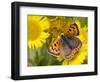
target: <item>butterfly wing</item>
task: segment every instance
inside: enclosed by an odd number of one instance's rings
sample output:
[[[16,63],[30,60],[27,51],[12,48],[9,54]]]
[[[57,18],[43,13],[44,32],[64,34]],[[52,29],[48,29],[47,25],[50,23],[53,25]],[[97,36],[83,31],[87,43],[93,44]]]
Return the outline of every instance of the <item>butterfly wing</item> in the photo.
[[[61,36],[62,41],[63,39],[63,43],[61,40],[61,44],[63,45],[61,48],[61,53],[66,60],[70,60],[76,56],[74,55],[78,52],[82,45],[82,43],[78,38],[74,37],[68,38],[70,37],[66,37],[62,35]]]
[[[72,48],[72,51],[70,55],[71,57],[70,56],[71,59],[74,58],[75,54],[79,51],[82,45],[81,41],[73,50]],[[69,57],[68,56],[68,58],[69,58]]]
[[[70,25],[67,30],[65,34],[66,35],[69,37],[75,36],[79,35],[79,31],[78,26],[76,23],[74,23]]]
[[[82,46],[82,44],[81,40],[75,37],[71,38],[73,40],[73,43],[70,43],[71,47],[72,45],[72,52],[71,53],[72,57],[79,51]],[[75,46],[75,44],[76,44],[76,45]]]
[[[70,55],[72,50],[71,49],[67,42],[66,37],[63,35],[61,35],[60,42],[61,40],[61,45],[60,49],[61,53],[60,53],[64,58],[65,60],[66,58],[66,56]]]
[[[61,35],[63,36],[59,36],[61,37],[52,42],[49,48],[48,52],[52,55],[58,57],[59,55],[63,55],[64,57],[70,54],[71,53],[71,49],[68,44],[65,38],[65,36]]]
[[[71,49],[73,50],[73,49],[78,47],[78,45],[82,45],[82,44],[81,40],[76,37],[69,37],[71,38],[66,37],[66,41]]]
[[[48,52],[50,54],[57,57],[60,55],[60,38],[57,38],[56,40],[51,43],[49,47]]]

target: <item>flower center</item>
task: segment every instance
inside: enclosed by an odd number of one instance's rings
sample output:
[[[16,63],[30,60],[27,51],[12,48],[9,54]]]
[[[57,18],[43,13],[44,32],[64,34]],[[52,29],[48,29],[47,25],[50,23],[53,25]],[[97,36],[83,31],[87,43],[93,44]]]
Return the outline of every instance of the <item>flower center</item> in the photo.
[[[28,40],[34,40],[38,38],[40,34],[40,26],[38,22],[32,19],[33,20],[29,20],[28,23]]]

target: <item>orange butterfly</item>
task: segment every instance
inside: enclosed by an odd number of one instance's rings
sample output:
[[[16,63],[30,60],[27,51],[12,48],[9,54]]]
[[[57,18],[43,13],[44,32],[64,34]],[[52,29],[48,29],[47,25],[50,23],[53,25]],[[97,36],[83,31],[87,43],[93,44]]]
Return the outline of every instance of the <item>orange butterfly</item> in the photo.
[[[67,30],[67,32],[63,35],[61,34],[59,38],[58,38],[50,44],[48,51],[51,55],[58,57],[61,55],[65,58],[63,59],[70,60],[74,58],[76,53],[78,52],[82,45],[82,44],[81,40],[76,37],[75,36],[79,35],[79,31],[78,26],[76,23],[72,23],[74,24],[71,24]]]

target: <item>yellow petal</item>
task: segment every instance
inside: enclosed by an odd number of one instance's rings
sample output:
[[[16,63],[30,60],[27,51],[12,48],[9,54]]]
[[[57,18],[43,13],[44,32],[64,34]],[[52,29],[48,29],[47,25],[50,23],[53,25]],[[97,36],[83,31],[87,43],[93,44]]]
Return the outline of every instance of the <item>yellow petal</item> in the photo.
[[[46,18],[48,17],[44,17],[40,22],[40,27],[41,25],[42,30],[47,30],[49,28],[50,24],[48,19]]]
[[[37,16],[31,15],[27,17],[32,20],[40,21],[40,19],[44,16]]]

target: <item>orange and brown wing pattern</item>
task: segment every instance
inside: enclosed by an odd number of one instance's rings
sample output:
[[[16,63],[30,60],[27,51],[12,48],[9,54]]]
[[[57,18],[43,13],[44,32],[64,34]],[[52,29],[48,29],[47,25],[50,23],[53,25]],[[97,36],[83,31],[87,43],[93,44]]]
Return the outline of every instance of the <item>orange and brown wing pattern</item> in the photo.
[[[66,60],[70,60],[74,58],[76,53],[79,51],[82,45],[82,43],[80,43],[77,47],[72,50],[70,55],[66,56]]]
[[[61,55],[65,58],[63,59],[69,60],[73,59],[78,51],[79,51],[82,45],[82,44],[81,40],[75,37],[67,38],[69,37],[63,36],[62,35],[63,42],[61,41],[62,46],[61,47]]]
[[[74,23],[70,25],[67,30],[65,34],[67,37],[70,37],[79,35],[79,31],[78,26],[76,23]]]
[[[51,55],[58,57],[60,54],[60,39],[59,38],[57,39],[53,42],[51,44],[48,51]]]

